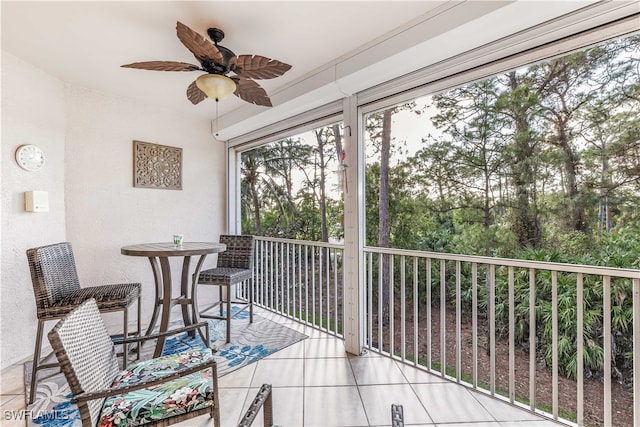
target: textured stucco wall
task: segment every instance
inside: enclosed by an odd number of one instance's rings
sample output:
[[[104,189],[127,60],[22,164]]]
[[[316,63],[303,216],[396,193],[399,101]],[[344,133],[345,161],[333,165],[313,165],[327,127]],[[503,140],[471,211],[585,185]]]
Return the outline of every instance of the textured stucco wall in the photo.
[[[146,242],[169,241],[174,233],[183,233],[186,241],[216,241],[225,224],[225,190],[224,145],[212,139],[209,122],[83,88],[69,86],[16,57],[2,52],[2,150],[1,169],[2,179],[0,317],[0,369],[32,356],[36,322],[32,287],[25,254],[27,248],[66,240],[73,244],[79,276],[83,286],[134,281],[143,283],[143,327],[147,324],[152,311],[153,279],[147,258],[129,257],[119,254],[122,245]],[[183,148],[183,187],[182,191],[132,188],[133,139]],[[38,144],[48,156],[43,170],[30,173],[20,169],[13,159],[15,148],[24,143]],[[23,191],[44,190],[49,192],[50,211],[46,213],[25,213],[23,207]],[[181,259],[172,261],[174,288],[178,286]],[[105,317],[110,328],[118,328],[121,320],[120,315],[110,314]],[[175,306],[171,319],[179,319],[179,308]],[[212,265],[215,257],[209,257],[206,266]]]
[[[91,284],[131,282],[143,282],[143,321],[150,318],[154,293],[151,268],[147,258],[120,255],[121,246],[146,242],[170,242],[174,233],[184,234],[186,241],[216,241],[224,224],[224,145],[211,138],[209,121],[181,116],[172,111],[153,108],[81,88],[68,88],[66,95],[66,169],[67,237],[73,244],[81,283]],[[133,188],[133,140],[183,148],[183,190]],[[173,286],[178,293],[182,258],[172,259]],[[108,322],[120,322],[119,315],[109,315]],[[179,308],[175,307],[172,318],[179,318]],[[210,266],[215,257],[208,257],[206,266]]]
[[[65,163],[64,154],[65,135],[64,116],[64,84],[55,78],[7,53],[2,53],[2,118],[1,126],[2,200],[1,253],[2,263],[0,287],[0,363],[3,368],[30,355],[33,351],[36,323],[35,306],[30,275],[25,253],[27,248],[64,240],[66,235],[64,189]],[[15,149],[22,144],[35,144],[42,148],[46,155],[46,163],[41,170],[31,173],[20,168],[15,161]],[[24,211],[24,191],[39,190],[47,191],[49,196],[49,213],[29,213]]]

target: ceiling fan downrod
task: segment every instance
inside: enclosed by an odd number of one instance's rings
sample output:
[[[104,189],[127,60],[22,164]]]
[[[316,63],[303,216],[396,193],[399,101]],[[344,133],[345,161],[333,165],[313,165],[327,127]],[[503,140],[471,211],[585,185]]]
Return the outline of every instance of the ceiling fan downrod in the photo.
[[[217,45],[217,43],[224,39],[225,35],[223,31],[217,28],[208,28],[207,33],[213,42]]]

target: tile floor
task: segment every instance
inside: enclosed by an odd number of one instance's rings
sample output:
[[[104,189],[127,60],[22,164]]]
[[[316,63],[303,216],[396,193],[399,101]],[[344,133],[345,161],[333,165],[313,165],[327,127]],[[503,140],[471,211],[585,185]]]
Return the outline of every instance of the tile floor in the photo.
[[[345,354],[343,341],[279,316],[260,313],[310,336],[304,340],[255,363],[242,368],[220,378],[221,426],[235,426],[263,383],[272,383],[274,423],[284,426],[350,426],[391,426],[391,403],[403,404],[405,425],[458,427],[491,426],[541,427],[559,425],[554,422],[461,386],[379,355],[370,354],[358,357]],[[23,377],[23,365],[19,363],[2,371],[0,378],[0,427],[25,426],[25,421],[10,419],[25,408]],[[207,415],[178,424],[182,426],[213,426],[212,420]],[[253,424],[262,427],[261,413]]]

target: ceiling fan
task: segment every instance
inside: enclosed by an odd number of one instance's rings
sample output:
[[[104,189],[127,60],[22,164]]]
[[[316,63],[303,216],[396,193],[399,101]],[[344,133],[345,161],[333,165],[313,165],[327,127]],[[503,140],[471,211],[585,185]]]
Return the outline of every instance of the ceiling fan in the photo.
[[[254,79],[268,79],[280,76],[289,70],[291,66],[280,61],[257,55],[237,55],[227,48],[218,44],[224,37],[224,32],[216,28],[209,28],[207,33],[211,41],[180,22],[176,22],[177,35],[179,39],[190,52],[194,54],[200,65],[173,61],[150,61],[125,64],[120,67],[159,71],[203,71],[207,73],[200,76],[188,86],[186,93],[189,100],[195,105],[202,101],[208,96],[217,101],[232,93],[247,102],[263,106],[273,106],[266,92]]]

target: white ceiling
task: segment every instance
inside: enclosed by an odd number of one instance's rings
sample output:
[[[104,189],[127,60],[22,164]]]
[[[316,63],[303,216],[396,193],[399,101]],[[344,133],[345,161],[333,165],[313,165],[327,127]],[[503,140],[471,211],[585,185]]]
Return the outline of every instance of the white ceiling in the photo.
[[[517,39],[524,30],[537,29],[538,44],[638,12],[640,4],[637,0],[605,2],[592,0],[534,1],[525,0],[467,1],[450,0],[392,1],[126,1],[7,1],[1,0],[2,49],[70,84],[121,96],[207,118],[215,117],[215,103],[209,99],[195,106],[186,99],[186,88],[198,76],[198,72],[162,72],[121,68],[120,65],[138,61],[167,60],[197,63],[192,55],[176,37],[176,21],[181,22],[204,35],[209,27],[221,28],[227,35],[221,44],[238,54],[257,54],[280,60],[293,66],[283,77],[259,81],[274,102],[274,108],[252,106],[233,96],[220,102],[220,122],[227,127],[227,138],[337,99],[494,41],[502,38]],[[526,34],[513,52],[535,46]]]
[[[180,21],[205,36],[207,28],[216,27],[225,31],[225,38],[221,44],[239,54],[258,54],[280,60],[291,65],[292,69],[280,78],[259,81],[269,94],[289,83],[418,17],[442,3],[434,1],[393,2],[389,1],[322,2],[248,1],[129,1],[105,2],[83,1],[58,2],[2,1],[2,48],[65,82],[181,110],[188,113],[211,117],[214,106],[213,102],[203,102],[194,107],[185,96],[186,87],[198,76],[198,72],[161,72],[119,68],[122,64],[151,60],[170,60],[197,63],[192,55],[176,37],[176,21]],[[232,110],[244,103],[232,96],[220,104],[220,112]]]

